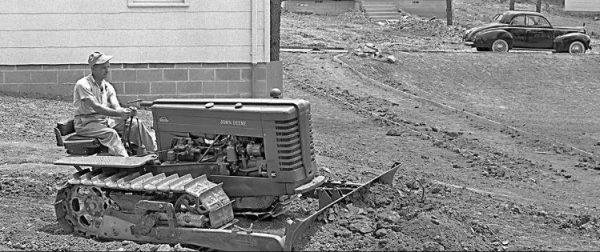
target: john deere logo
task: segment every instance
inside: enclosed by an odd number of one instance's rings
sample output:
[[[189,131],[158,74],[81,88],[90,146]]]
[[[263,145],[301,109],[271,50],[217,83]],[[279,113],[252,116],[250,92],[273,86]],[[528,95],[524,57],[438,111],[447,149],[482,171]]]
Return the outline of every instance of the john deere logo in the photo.
[[[220,120],[220,124],[223,125],[243,126],[246,126],[247,122],[248,121],[234,120]]]
[[[165,123],[169,122],[168,118],[165,116],[160,116],[159,118],[159,122],[161,122]]]

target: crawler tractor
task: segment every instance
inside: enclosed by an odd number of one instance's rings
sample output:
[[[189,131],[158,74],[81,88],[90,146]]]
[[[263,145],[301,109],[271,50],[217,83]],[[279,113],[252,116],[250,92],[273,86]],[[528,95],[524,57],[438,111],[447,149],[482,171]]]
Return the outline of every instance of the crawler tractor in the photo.
[[[55,164],[74,166],[77,170],[58,192],[55,204],[56,218],[65,231],[92,238],[175,244],[179,243],[223,250],[291,250],[294,240],[326,209],[375,181],[391,182],[397,169],[396,165],[389,171],[364,184],[356,184],[327,181],[323,175],[318,177],[311,132],[310,107],[308,101],[277,99],[159,99],[143,104],[152,111],[154,128],[158,149],[157,153],[145,153],[143,149],[127,144],[136,155],[129,157],[108,156],[96,139],[78,136],[74,132],[72,120],[58,124],[55,130],[58,145],[64,146],[70,155],[55,162]],[[283,234],[240,228],[236,223],[241,218],[260,220],[281,216],[287,217]],[[319,198],[319,207],[312,215],[299,218],[285,214],[292,201],[302,200],[305,196]]]

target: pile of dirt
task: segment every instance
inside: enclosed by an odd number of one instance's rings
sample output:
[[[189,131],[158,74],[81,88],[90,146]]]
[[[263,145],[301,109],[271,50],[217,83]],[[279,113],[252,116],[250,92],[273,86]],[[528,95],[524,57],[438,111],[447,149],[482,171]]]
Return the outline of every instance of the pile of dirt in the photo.
[[[399,179],[396,186],[381,184],[375,184],[369,188],[369,192],[363,200],[355,200],[351,203],[337,206],[327,212],[321,219],[321,223],[311,239],[307,241],[304,250],[374,250],[378,251],[407,250],[411,251],[476,250],[489,250],[493,248],[487,238],[492,235],[475,231],[476,224],[470,225],[456,221],[452,211],[445,207],[440,199],[447,197],[452,197],[452,190],[447,187],[419,182],[415,180]]]

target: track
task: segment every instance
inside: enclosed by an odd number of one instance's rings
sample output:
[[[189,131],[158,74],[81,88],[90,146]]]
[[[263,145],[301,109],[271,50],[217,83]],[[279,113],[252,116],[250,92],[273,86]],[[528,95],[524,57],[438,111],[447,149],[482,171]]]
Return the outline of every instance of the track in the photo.
[[[174,228],[175,224],[182,226],[202,228],[218,228],[232,221],[234,217],[230,200],[222,189],[220,184],[215,184],[207,180],[205,174],[194,179],[190,174],[180,177],[176,174],[167,177],[164,173],[156,175],[125,170],[120,172],[105,172],[101,169],[91,170],[86,169],[74,174],[67,184],[58,191],[54,205],[58,222],[65,231],[88,237],[110,239],[123,239],[138,240],[131,237],[145,241],[154,225],[160,221],[168,221],[170,227]],[[130,230],[116,224],[107,224],[110,213],[120,217],[129,216],[135,225]],[[146,214],[150,210],[153,214]]]

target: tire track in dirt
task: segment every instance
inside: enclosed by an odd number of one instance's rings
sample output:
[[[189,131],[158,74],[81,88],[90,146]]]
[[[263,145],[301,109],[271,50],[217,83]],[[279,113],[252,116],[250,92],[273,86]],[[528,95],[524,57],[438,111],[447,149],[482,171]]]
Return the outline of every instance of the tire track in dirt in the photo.
[[[343,56],[347,56],[347,54],[339,54],[333,57],[334,61],[339,63],[350,70],[361,78],[382,88],[391,92],[402,95],[405,97],[429,104],[456,113],[461,113],[467,118],[499,129],[500,130],[509,130],[511,134],[527,135],[532,138],[541,140],[555,146],[559,146],[576,152],[587,157],[600,160],[600,156],[594,154],[572,145],[561,142],[559,140],[551,138],[502,123],[493,119],[470,112],[464,109],[458,109],[449,105],[445,104],[442,100],[423,97],[414,93],[424,94],[429,97],[436,97],[433,94],[410,84],[404,83],[404,86],[409,87],[411,92],[405,89],[402,90],[373,79],[362,73],[343,60]]]

